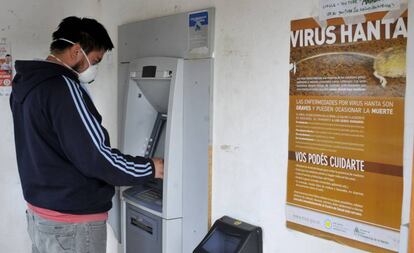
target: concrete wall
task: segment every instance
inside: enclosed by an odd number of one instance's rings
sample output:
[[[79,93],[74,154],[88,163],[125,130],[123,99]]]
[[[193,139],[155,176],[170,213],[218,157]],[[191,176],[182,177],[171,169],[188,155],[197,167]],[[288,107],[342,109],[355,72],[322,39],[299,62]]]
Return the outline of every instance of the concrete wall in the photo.
[[[285,224],[285,204],[288,140],[288,92],[289,32],[290,20],[317,15],[318,0],[305,1],[295,0],[154,0],[132,0],[62,1],[44,0],[30,1],[16,0],[5,2],[0,10],[0,37],[9,37],[13,45],[13,58],[27,59],[46,56],[51,33],[62,18],[68,15],[84,15],[96,17],[106,26],[115,44],[117,39],[117,26],[129,22],[214,6],[216,10],[216,35],[213,134],[213,220],[227,214],[263,227],[264,231],[264,253],[283,252],[361,252],[351,248],[286,229]],[[11,118],[8,106],[8,97],[0,99],[0,161],[0,203],[4,204],[0,211],[0,248],[2,252],[28,252],[29,242],[25,232],[24,210],[25,206],[21,193],[15,160]],[[94,99],[103,116],[105,125],[109,130],[113,143],[117,143],[117,115],[116,52],[111,52],[101,65],[97,81],[91,88]],[[414,123],[412,110],[408,109],[406,121],[407,129],[405,163],[411,167]],[[412,108],[414,95],[413,80],[410,75],[407,91],[407,108]],[[117,253],[118,246],[113,237],[109,232],[108,253]],[[414,54],[411,46],[409,53],[409,69],[413,69]],[[414,12],[414,6],[411,0],[410,13]],[[410,28],[410,38],[414,36]]]

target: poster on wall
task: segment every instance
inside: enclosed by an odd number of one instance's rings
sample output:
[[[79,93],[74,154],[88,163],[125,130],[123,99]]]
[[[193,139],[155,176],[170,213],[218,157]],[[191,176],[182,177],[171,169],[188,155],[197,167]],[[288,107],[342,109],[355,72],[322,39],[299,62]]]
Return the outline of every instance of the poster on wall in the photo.
[[[11,91],[12,76],[13,68],[12,64],[11,47],[7,40],[8,39],[2,38],[0,41],[0,96],[6,96],[10,95]]]
[[[371,252],[397,252],[399,248],[399,235],[401,220],[403,181],[404,102],[406,83],[407,9],[397,12],[391,12],[378,12],[365,14],[361,23],[349,23],[343,18],[328,19],[323,27],[315,18],[291,21],[289,134],[289,149],[286,218],[289,228],[335,241]]]

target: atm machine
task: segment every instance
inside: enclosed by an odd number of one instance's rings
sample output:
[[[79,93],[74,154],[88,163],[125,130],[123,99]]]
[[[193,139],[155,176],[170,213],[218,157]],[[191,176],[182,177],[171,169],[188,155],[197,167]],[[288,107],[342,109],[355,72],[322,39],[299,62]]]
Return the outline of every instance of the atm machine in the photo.
[[[121,242],[123,253],[182,253],[192,252],[208,231],[208,156],[210,120],[210,94],[213,72],[213,31],[214,9],[206,9],[201,11],[178,14],[171,16],[133,23],[119,27],[119,79],[121,94],[122,122],[124,122],[121,133],[122,139],[121,148],[124,153],[149,157],[164,158],[164,180],[154,180],[145,184],[128,188],[120,187],[114,200],[114,207],[110,214],[110,223]],[[198,23],[193,28],[195,19]]]

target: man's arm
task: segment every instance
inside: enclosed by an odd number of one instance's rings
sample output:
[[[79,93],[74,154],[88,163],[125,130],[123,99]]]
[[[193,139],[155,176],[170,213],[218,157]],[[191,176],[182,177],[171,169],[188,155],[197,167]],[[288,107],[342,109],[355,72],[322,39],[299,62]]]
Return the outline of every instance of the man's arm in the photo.
[[[47,106],[53,127],[58,137],[61,146],[66,156],[71,163],[86,176],[91,177],[98,178],[112,185],[132,185],[139,184],[149,179],[156,177],[162,177],[163,173],[163,162],[157,159],[153,160],[138,156],[135,157],[123,154],[118,150],[110,147],[107,131],[90,112],[85,103],[79,85],[70,79],[63,76],[65,85],[60,85],[56,90],[55,94],[49,97],[49,104]]]

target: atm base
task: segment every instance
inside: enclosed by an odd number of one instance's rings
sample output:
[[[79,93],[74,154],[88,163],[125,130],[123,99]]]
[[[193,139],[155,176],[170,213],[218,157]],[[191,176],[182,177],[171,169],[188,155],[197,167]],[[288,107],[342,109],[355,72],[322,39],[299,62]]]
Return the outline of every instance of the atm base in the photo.
[[[126,253],[162,253],[162,218],[154,215],[138,208],[126,202]]]

